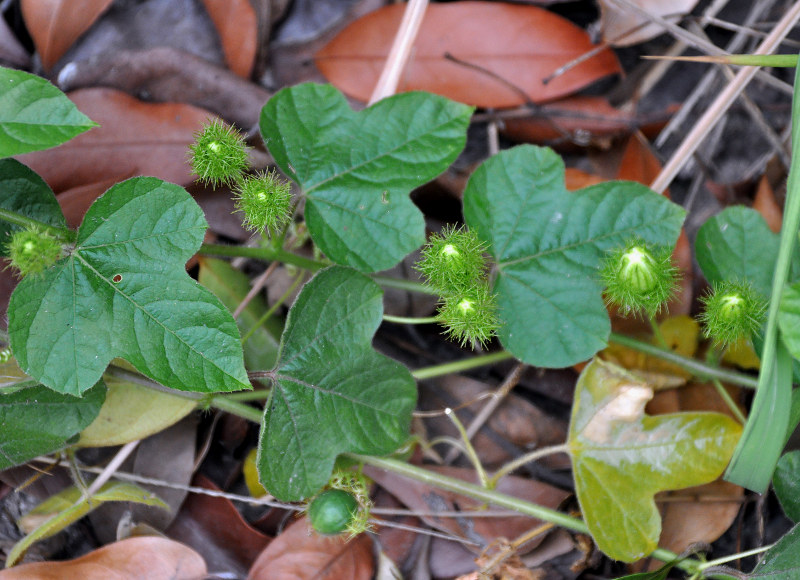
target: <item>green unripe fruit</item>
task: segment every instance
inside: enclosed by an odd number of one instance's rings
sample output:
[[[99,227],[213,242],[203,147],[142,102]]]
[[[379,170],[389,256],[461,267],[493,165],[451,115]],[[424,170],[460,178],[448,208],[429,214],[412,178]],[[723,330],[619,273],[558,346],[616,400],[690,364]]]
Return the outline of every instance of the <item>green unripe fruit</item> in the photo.
[[[42,272],[57,262],[62,252],[62,246],[60,242],[46,232],[40,231],[36,228],[15,231],[7,247],[8,256],[12,267],[16,268],[21,276],[34,275]]]
[[[652,249],[638,241],[632,241],[625,246],[609,252],[601,263],[600,274],[605,287],[606,302],[610,305],[614,305],[620,309],[623,314],[643,312],[653,317],[674,294],[677,288],[677,272],[671,261],[671,250],[667,248]]]
[[[767,303],[749,284],[729,281],[714,284],[712,293],[700,299],[706,309],[700,317],[704,325],[704,333],[707,338],[712,338],[717,344],[726,345],[734,343],[743,338],[748,339],[761,327],[766,313]]]
[[[214,119],[199,132],[195,134],[195,143],[189,146],[190,151],[189,160],[194,174],[198,176],[200,180],[213,186],[233,183],[239,180],[246,168],[248,155],[243,136],[235,129],[227,125],[218,119]]]
[[[309,507],[308,513],[313,529],[321,534],[330,535],[341,533],[347,530],[350,523],[357,514],[359,507],[358,503],[354,496],[347,492],[337,489],[330,489],[323,492],[313,499]]]

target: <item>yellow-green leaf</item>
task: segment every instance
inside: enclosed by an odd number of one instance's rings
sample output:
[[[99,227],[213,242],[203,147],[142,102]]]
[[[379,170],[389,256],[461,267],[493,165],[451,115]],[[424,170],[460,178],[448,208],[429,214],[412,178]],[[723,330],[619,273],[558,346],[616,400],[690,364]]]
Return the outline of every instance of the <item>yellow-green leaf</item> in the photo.
[[[159,432],[175,423],[187,415],[196,407],[197,401],[187,397],[160,391],[106,375],[104,381],[108,388],[105,400],[98,415],[90,425],[81,432],[78,445],[84,447],[95,447],[119,445],[140,439]]]
[[[103,503],[110,501],[127,501],[170,509],[165,503],[153,494],[131,483],[115,482],[108,482],[90,499],[83,497],[80,489],[71,487],[47,499],[18,521],[20,528],[32,530],[13,547],[6,560],[6,567],[13,566],[33,543],[56,534],[78,520]]]
[[[741,426],[729,417],[718,413],[697,412],[650,416],[644,414],[644,407],[653,394],[653,389],[622,367],[596,359],[584,369],[577,384],[568,438],[568,444],[573,464],[576,493],[586,522],[599,548],[615,560],[633,561],[644,557],[656,548],[661,528],[660,516],[653,498],[657,492],[689,487],[713,481],[723,472],[741,433]]]

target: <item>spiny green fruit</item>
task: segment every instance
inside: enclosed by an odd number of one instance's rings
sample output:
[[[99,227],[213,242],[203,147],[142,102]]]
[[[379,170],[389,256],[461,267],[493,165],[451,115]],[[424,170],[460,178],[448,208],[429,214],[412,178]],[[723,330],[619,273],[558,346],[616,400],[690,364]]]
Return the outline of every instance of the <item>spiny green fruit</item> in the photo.
[[[704,306],[704,311],[700,317],[704,325],[704,333],[706,337],[714,340],[717,344],[724,345],[732,344],[742,338],[749,338],[760,329],[766,313],[767,302],[747,283],[727,281],[714,284],[711,293],[700,299]]]
[[[246,229],[256,232],[267,230],[275,230],[286,224],[291,217],[291,185],[286,181],[281,179],[273,170],[269,172],[260,172],[252,176],[245,177],[237,183],[235,190],[235,207],[244,213],[244,220],[243,224]]]
[[[308,510],[308,515],[313,529],[319,533],[325,535],[339,534],[348,530],[348,526],[355,517],[359,509],[359,505],[354,495],[339,489],[328,489],[321,493],[312,500]]]
[[[447,226],[438,234],[432,235],[422,251],[421,256],[415,267],[424,275],[431,287],[441,294],[451,294],[464,292],[473,287],[476,282],[484,277],[487,267],[485,255],[486,246],[472,230]]]
[[[622,314],[645,312],[649,316],[655,316],[677,291],[678,273],[671,260],[671,249],[661,247],[653,249],[639,241],[631,241],[623,247],[610,251],[603,260],[600,267],[600,275],[605,287],[606,304],[618,306]]]
[[[40,273],[54,264],[61,257],[62,249],[62,243],[46,232],[34,227],[18,231],[13,234],[7,247],[7,251],[10,261],[10,265],[17,270],[21,276],[34,275]]]
[[[445,296],[437,314],[437,318],[446,328],[446,334],[452,339],[457,341],[463,346],[474,341],[483,344],[493,337],[499,325],[496,314],[497,307],[495,295],[491,293],[487,283],[479,280],[472,288],[461,293]]]
[[[243,137],[237,130],[218,119],[214,119],[195,134],[195,143],[189,146],[189,159],[193,172],[202,181],[216,187],[221,184],[231,184],[236,182],[240,179],[247,167],[247,149]]]

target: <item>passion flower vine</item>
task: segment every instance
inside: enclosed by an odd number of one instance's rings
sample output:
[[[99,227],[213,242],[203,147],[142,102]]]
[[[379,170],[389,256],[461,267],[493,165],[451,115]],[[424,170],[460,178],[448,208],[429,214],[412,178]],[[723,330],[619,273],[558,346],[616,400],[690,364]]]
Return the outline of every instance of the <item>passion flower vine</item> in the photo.
[[[448,337],[460,343],[462,347],[469,343],[474,342],[484,344],[494,336],[499,326],[496,312],[497,308],[495,295],[491,293],[486,283],[482,282],[466,292],[445,296],[437,314],[437,320],[445,326]]]
[[[760,329],[765,317],[768,303],[747,283],[732,281],[728,281],[714,284],[710,293],[700,299],[704,307],[704,311],[699,318],[704,325],[704,333],[706,337],[714,340],[718,345],[727,346],[736,342],[741,339],[749,339]]]
[[[655,316],[674,295],[678,286],[678,272],[671,260],[671,249],[666,247],[652,248],[640,241],[634,240],[622,247],[610,251],[600,265],[600,275],[605,287],[606,304],[615,306],[625,315],[644,312],[649,318]]]
[[[189,161],[193,172],[202,181],[215,187],[222,184],[233,184],[239,181],[247,168],[248,152],[243,137],[240,132],[218,119],[214,119],[195,134],[195,142],[189,146]]]
[[[46,232],[34,227],[18,231],[13,234],[6,248],[11,267],[17,270],[21,277],[39,274],[57,262],[62,254],[63,248],[61,242]]]

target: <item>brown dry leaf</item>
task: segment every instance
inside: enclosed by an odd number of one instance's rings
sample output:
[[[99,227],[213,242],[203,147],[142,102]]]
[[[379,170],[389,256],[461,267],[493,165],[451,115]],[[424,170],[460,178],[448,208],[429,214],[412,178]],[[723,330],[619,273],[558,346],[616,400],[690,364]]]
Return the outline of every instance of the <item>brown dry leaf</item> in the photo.
[[[565,171],[565,184],[568,191],[573,191],[604,182],[606,180],[599,176],[574,168],[567,168]]]
[[[134,176],[130,174],[112,178],[71,188],[61,193],[57,197],[60,206],[70,228],[77,229],[83,219],[83,217],[88,209],[96,199],[111,187],[120,181]]]
[[[21,0],[21,9],[28,30],[35,44],[45,70],[49,70],[73,44],[96,20],[114,0]]]
[[[203,0],[204,5],[219,34],[226,62],[230,69],[241,77],[249,78],[254,64],[257,48],[257,23],[255,11],[249,0]]]
[[[615,108],[605,98],[596,96],[572,96],[540,107],[529,117],[504,119],[503,134],[516,141],[546,144],[568,142],[581,145],[591,145],[601,140],[631,132],[640,124],[635,115]]]
[[[464,517],[457,518],[422,515],[418,516],[430,526],[484,544],[478,548],[470,547],[478,552],[499,538],[513,539],[532,529],[544,524],[541,520],[527,516],[516,515],[494,518],[469,518],[465,512],[480,508],[484,503],[419,482],[410,480],[382,470],[366,467],[365,473],[412,510],[423,513],[460,511]],[[519,498],[539,505],[556,509],[570,494],[562,490],[538,481],[514,476],[506,476],[501,479],[495,489],[499,492]],[[475,470],[456,467],[425,466],[429,471],[471,482],[476,482]],[[520,554],[535,548],[547,535],[542,533],[528,542],[519,550]]]
[[[286,528],[261,554],[253,565],[248,576],[248,580],[271,580],[275,579],[288,580],[304,580],[310,578],[317,580],[371,580],[374,570],[371,541],[368,535],[362,534],[347,542],[344,536],[321,536],[311,529],[307,518],[303,517]]]
[[[444,4],[433,4],[428,7],[398,91],[425,90],[476,106],[502,108],[525,104],[526,100],[544,102],[573,93],[601,78],[619,72],[621,67],[612,51],[605,50],[545,84],[544,80],[562,66],[594,48],[586,32],[562,17],[537,7],[477,1],[466,1]],[[317,54],[315,62],[323,74],[342,91],[359,100],[367,101],[379,76],[405,9],[405,4],[394,4],[369,14],[353,23]]]
[[[600,24],[603,40],[615,46],[628,46],[646,41],[665,32],[662,27],[637,14],[623,4],[612,0],[600,0],[601,14]],[[681,16],[691,11],[699,0],[628,0],[649,14],[666,18],[674,22],[676,16]]]
[[[776,233],[780,232],[782,222],[783,212],[776,200],[774,192],[766,175],[759,180],[752,207],[762,215],[771,231]]]
[[[246,575],[248,570],[259,555],[270,542],[270,538],[256,530],[246,522],[231,501],[225,498],[208,496],[201,494],[191,494],[184,503],[174,522],[166,532],[167,536],[184,543],[202,553],[208,565],[215,570],[227,570],[242,576]],[[212,490],[220,490],[212,482],[203,476],[197,475],[193,480],[192,485]]]
[[[180,543],[161,537],[146,536],[131,538],[110,544],[74,560],[24,564],[0,572],[0,580],[62,580],[69,579],[94,580],[194,580],[205,577],[207,569],[202,557],[192,549]]]
[[[189,144],[193,142],[193,135],[212,114],[207,111],[186,104],[168,103],[158,104],[142,102],[122,92],[110,89],[96,88],[76,91],[68,95],[78,108],[101,126],[93,129],[56,148],[18,156],[19,160],[41,175],[56,193],[101,181],[122,179],[134,175],[149,175],[182,185],[190,184],[194,179],[186,159]]]

